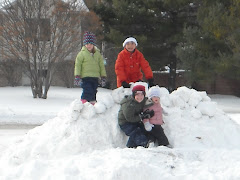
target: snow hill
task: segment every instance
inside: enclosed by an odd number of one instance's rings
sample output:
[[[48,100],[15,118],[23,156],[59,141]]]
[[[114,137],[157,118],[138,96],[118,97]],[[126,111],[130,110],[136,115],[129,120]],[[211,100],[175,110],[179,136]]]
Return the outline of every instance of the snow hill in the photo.
[[[224,154],[225,158],[220,156],[213,158],[214,154],[221,149],[221,152],[232,151],[238,155],[240,146],[240,126],[230,119],[222,110],[217,108],[217,104],[210,99],[205,92],[201,92],[185,87],[181,87],[170,94],[166,88],[160,87],[161,93],[161,103],[165,113],[163,118],[165,123],[163,127],[173,149],[169,149],[165,147],[161,147],[129,149],[125,147],[127,138],[120,130],[117,123],[117,115],[120,107],[119,103],[124,96],[131,94],[131,89],[120,87],[98,98],[98,102],[94,106],[89,103],[82,104],[80,100],[76,99],[65,109],[59,112],[55,118],[49,119],[46,123],[31,130],[21,139],[14,144],[1,156],[0,173],[0,179],[10,180],[15,178],[22,179],[53,179],[57,177],[57,179],[131,179],[137,178],[140,179],[160,179],[160,177],[168,179],[177,179],[181,177],[190,179],[194,177],[194,173],[198,175],[199,179],[209,179],[205,177],[221,177],[218,173],[225,167],[222,163],[220,168],[211,169],[217,174],[210,174],[207,165],[211,166],[208,159],[214,159],[216,162],[222,159],[226,160],[229,155]],[[205,165],[203,176],[198,171],[200,161]],[[176,167],[181,164],[184,170],[177,169]],[[193,165],[191,169],[185,170],[189,164]],[[240,177],[239,173],[233,175],[233,177]],[[127,171],[130,168],[132,169],[132,174]],[[202,153],[211,150],[209,154]],[[194,169],[194,163],[199,165]],[[146,174],[141,170],[148,171]],[[232,176],[228,173],[227,178]],[[174,173],[170,172],[174,169]]]

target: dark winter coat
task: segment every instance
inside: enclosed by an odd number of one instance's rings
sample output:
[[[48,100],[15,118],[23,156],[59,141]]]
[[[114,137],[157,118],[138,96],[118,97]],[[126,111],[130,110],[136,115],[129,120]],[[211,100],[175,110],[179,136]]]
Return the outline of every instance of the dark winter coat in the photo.
[[[145,97],[143,101],[139,103],[132,97],[134,96],[125,96],[121,102],[120,103],[121,106],[118,115],[118,124],[121,125],[125,124],[127,122],[134,123],[141,122],[141,119],[139,115],[141,111],[142,112],[144,107],[148,107],[148,106],[152,105],[152,102],[147,99],[149,98]]]

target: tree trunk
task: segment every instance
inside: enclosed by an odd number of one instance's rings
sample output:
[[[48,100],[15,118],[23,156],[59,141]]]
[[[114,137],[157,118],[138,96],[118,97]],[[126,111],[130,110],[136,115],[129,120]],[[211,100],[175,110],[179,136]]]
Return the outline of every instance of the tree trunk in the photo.
[[[175,56],[173,56],[171,57],[170,68],[169,83],[169,92],[171,92],[175,90],[176,88],[176,68],[177,60]]]
[[[37,98],[36,88],[35,87],[31,81],[31,88],[33,96],[33,98]]]
[[[49,66],[49,69],[48,69],[44,84],[44,92],[42,97],[43,99],[47,99],[47,94],[49,89],[51,85],[52,77],[52,71],[51,73],[52,69],[52,66]]]
[[[33,97],[34,98],[42,98],[42,89],[43,83],[41,79],[37,76],[34,77],[36,78],[32,77],[31,78],[31,86]]]
[[[47,94],[50,87],[50,83],[46,83],[47,79],[45,82],[44,93],[42,97],[43,99],[47,99]]]

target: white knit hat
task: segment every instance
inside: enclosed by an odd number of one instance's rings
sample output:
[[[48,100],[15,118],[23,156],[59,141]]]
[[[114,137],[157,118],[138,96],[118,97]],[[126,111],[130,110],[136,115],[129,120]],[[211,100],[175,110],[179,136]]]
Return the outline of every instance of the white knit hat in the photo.
[[[138,44],[136,39],[132,37],[130,37],[126,39],[123,43],[123,47],[125,47],[125,45],[129,42],[134,42],[136,45],[137,47]]]
[[[160,88],[156,86],[152,87],[149,89],[148,96],[150,98],[155,97],[159,97],[160,99]]]

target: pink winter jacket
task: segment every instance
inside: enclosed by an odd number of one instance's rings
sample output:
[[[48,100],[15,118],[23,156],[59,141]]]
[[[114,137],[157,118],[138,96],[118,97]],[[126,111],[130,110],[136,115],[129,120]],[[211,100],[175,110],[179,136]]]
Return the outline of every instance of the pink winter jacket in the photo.
[[[148,121],[152,124],[158,125],[162,125],[164,122],[163,123],[162,111],[163,111],[160,103],[154,103],[153,105],[143,110],[150,109],[148,110],[153,110],[154,112],[154,116],[152,118],[148,119],[144,119],[143,122],[144,123]]]

